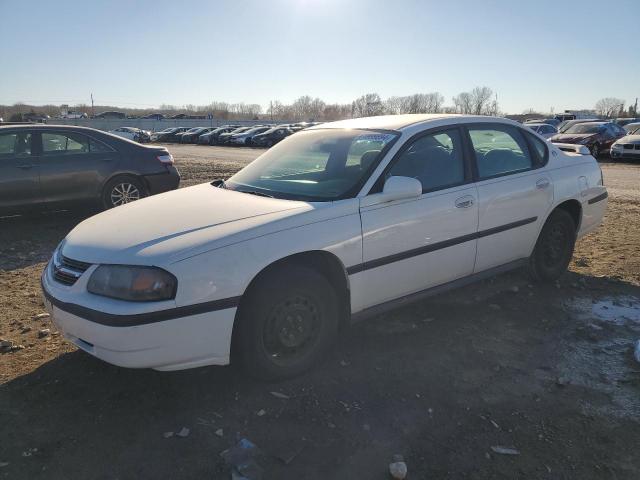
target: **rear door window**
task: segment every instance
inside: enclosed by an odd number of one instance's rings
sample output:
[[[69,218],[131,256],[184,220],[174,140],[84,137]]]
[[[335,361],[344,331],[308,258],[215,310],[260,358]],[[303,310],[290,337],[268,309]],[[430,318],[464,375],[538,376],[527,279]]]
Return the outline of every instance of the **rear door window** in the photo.
[[[88,153],[90,150],[88,137],[78,134],[72,133],[68,134],[54,133],[42,133],[42,140],[43,154],[71,154]]]
[[[515,128],[504,125],[494,125],[490,126],[470,126],[468,130],[472,145],[475,152],[479,177],[481,179],[485,179],[524,171],[532,168],[533,164],[525,140]]]

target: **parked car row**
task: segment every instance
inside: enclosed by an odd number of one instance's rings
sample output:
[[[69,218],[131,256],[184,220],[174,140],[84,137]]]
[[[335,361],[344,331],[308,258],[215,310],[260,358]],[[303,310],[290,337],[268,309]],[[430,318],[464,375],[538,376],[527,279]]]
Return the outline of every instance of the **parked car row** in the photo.
[[[297,131],[319,124],[302,122],[296,124],[262,125],[243,126],[237,125],[226,125],[218,127],[173,127],[151,134],[151,141],[167,143],[190,143],[204,145],[230,145],[253,146],[270,147]]]

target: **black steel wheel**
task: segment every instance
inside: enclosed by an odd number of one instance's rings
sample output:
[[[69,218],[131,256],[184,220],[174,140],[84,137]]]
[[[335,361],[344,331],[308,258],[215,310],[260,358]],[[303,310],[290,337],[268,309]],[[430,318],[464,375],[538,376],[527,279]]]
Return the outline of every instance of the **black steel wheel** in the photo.
[[[556,209],[549,217],[545,223],[537,241],[534,251],[530,259],[530,271],[535,280],[542,281],[551,281],[555,280],[566,271],[570,262],[574,249],[576,237],[576,226],[574,220],[568,212],[562,209]]]
[[[274,380],[295,376],[310,368],[318,362],[332,343],[339,323],[339,301],[335,291],[327,279],[321,274],[306,267],[291,265],[276,269],[259,278],[245,295],[240,306],[233,340],[234,358],[240,360],[250,375],[267,380]]]

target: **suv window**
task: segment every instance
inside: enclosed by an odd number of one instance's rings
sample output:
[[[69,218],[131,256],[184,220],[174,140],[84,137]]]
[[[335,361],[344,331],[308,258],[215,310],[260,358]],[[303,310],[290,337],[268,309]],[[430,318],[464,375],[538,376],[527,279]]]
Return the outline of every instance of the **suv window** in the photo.
[[[479,175],[480,179],[484,179],[531,169],[533,165],[525,141],[515,128],[507,126],[493,126],[489,127],[475,126],[469,128],[469,133],[476,157]]]
[[[386,176],[404,176],[416,178],[420,181],[424,192],[445,188],[463,183],[465,179],[465,173],[462,140],[459,132],[456,128],[449,130],[423,136],[414,141],[400,156],[388,172]]]
[[[70,154],[85,153],[89,152],[89,139],[83,135],[72,133],[68,134],[50,133],[42,133],[43,154]]]
[[[23,132],[18,132],[14,133],[10,133],[0,134],[0,156],[29,155],[31,154],[31,149],[32,137],[31,133]]]

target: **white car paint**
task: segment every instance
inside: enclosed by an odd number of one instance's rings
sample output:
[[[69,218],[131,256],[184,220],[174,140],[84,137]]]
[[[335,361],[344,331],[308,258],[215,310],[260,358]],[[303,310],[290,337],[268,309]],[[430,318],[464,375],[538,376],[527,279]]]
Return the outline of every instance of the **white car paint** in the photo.
[[[620,158],[624,157],[629,158],[640,158],[640,134],[633,135],[627,135],[621,138],[612,144],[610,153],[611,153],[612,158]]]
[[[92,264],[71,287],[55,281],[52,260],[41,276],[46,305],[60,331],[76,345],[103,360],[122,366],[171,370],[229,362],[230,343],[238,304],[251,281],[267,266],[296,253],[322,251],[334,256],[343,267],[349,288],[351,314],[363,314],[377,305],[499,267],[529,257],[546,218],[556,206],[565,201],[578,201],[582,209],[578,237],[592,231],[601,223],[607,203],[600,168],[592,156],[562,149],[548,142],[549,162],[541,168],[421,194],[414,197],[380,203],[368,192],[402,146],[416,134],[429,129],[472,123],[494,123],[522,128],[521,124],[500,118],[451,115],[400,115],[347,120],[319,125],[311,129],[382,129],[399,131],[399,136],[355,197],[332,202],[304,202],[261,197],[204,184],[150,197],[101,213],[77,225],[59,248],[65,257]],[[131,302],[94,295],[87,291],[87,283],[96,266],[103,263],[162,267],[179,279],[175,300],[156,302]]]
[[[543,123],[525,123],[524,125],[529,128],[535,132],[539,135],[547,139],[550,138],[558,133],[557,128],[552,125],[547,124]]]

